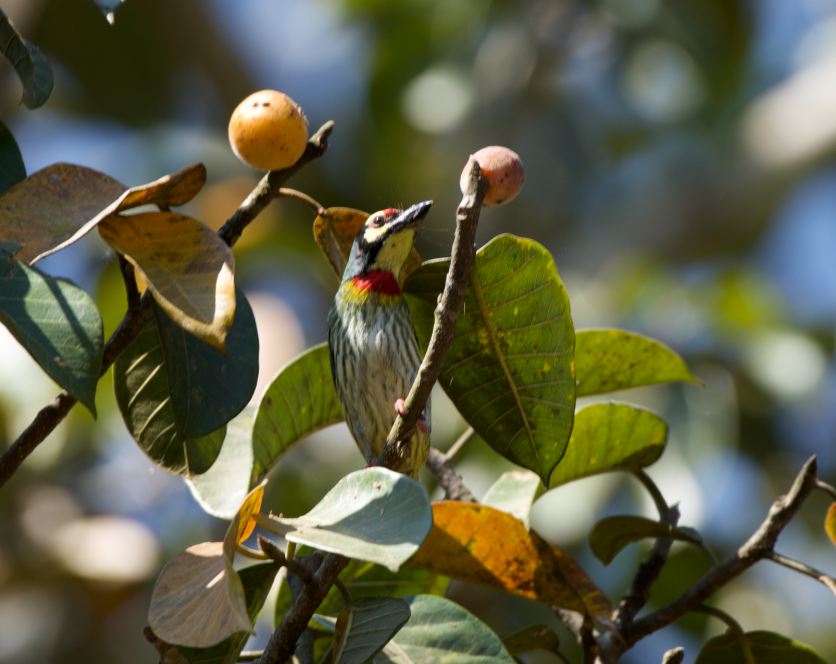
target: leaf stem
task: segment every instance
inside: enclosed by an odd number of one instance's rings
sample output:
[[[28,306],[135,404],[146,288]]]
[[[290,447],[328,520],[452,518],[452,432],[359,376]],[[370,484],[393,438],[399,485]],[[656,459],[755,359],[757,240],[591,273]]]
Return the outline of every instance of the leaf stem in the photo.
[[[650,494],[657,508],[661,519],[665,520],[669,507],[663,495],[658,487],[649,475],[642,468],[637,468],[632,471],[633,476],[640,480]]]
[[[318,664],[326,664],[327,661],[333,650],[333,640],[332,638],[332,642],[325,651]]]
[[[453,462],[458,455],[462,452],[465,447],[476,435],[476,433],[473,427],[469,427],[454,443],[445,454],[446,460],[449,462]]]
[[[337,578],[334,583],[341,595],[346,605],[349,609],[353,608],[354,604],[352,594],[347,586],[341,579]]]
[[[826,493],[836,502],[836,488],[829,484],[817,479],[816,488]]]
[[[808,576],[815,579],[824,585],[836,596],[836,581],[830,576],[804,563],[799,562],[781,555],[773,551],[769,551],[765,556],[768,559],[787,568]]]
[[[746,664],[757,664],[751,649],[749,642],[741,625],[729,614],[721,610],[714,607],[710,607],[703,604],[695,608],[694,611],[707,614],[719,619],[726,623],[729,629],[736,637],[743,653]]]
[[[317,216],[323,215],[326,211],[324,207],[314,199],[303,192],[290,188],[279,188],[278,197],[289,198],[300,202],[312,209]]]
[[[237,662],[250,662],[255,660],[262,656],[264,650],[259,650],[257,651],[242,651],[239,656]]]

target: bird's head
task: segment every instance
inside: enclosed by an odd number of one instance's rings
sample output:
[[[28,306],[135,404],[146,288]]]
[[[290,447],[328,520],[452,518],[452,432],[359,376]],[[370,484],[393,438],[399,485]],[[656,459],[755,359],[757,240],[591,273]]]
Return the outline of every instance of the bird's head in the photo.
[[[342,281],[347,281],[373,273],[378,274],[391,275],[396,282],[401,270],[411,251],[416,231],[432,205],[432,200],[416,204],[405,210],[391,208],[372,214],[358,232],[353,244]]]

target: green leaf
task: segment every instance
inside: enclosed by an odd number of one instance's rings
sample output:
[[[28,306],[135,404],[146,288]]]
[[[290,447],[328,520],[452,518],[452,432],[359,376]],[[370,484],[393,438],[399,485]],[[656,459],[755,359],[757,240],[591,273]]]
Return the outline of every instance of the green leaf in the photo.
[[[444,596],[451,579],[434,571],[418,569],[407,565],[402,565],[397,572],[393,572],[382,566],[353,559],[339,577],[353,594],[367,596],[373,595],[398,596],[421,594]],[[316,613],[337,617],[345,604],[338,588],[332,587]]]
[[[694,530],[689,528],[674,528],[669,525],[638,516],[614,516],[603,519],[595,524],[589,536],[589,544],[594,555],[606,565],[610,564],[617,554],[629,544],[648,538],[668,538],[696,544],[702,544],[702,540]]]
[[[529,529],[529,518],[532,505],[536,499],[544,493],[545,489],[540,479],[535,473],[528,471],[508,471],[501,476],[488,490],[481,503],[508,513],[524,523],[525,529]]]
[[[775,633],[767,631],[751,631],[742,635],[747,639],[757,664],[825,664],[825,660],[807,646]],[[727,633],[709,640],[700,651],[695,664],[747,664],[738,638],[735,634]]]
[[[652,412],[624,404],[610,403],[590,406],[577,411],[570,442],[566,455],[550,477],[549,489],[585,477],[606,472],[637,469],[651,465],[660,457],[664,450],[668,435],[668,424]]]
[[[573,364],[574,334],[567,296],[551,256],[544,247],[531,240],[501,235],[479,250],[469,274],[468,288],[455,331],[455,339],[447,355],[439,381],[462,415],[484,440],[509,460],[537,473],[545,483],[565,452],[572,428],[575,396]],[[404,291],[422,348],[426,348],[431,334],[438,295],[442,292],[450,259],[427,261],[406,280]]]
[[[503,644],[508,651],[512,656],[539,650],[543,651],[556,652],[559,646],[559,641],[558,637],[550,627],[541,624],[531,626],[503,638]]]
[[[615,329],[578,330],[575,341],[576,385],[576,396],[580,397],[666,382],[681,381],[702,384],[691,373],[684,361],[674,352],[659,342],[637,334]]]
[[[220,453],[211,468],[202,474],[188,477],[185,480],[193,496],[206,512],[219,518],[231,519],[244,498],[251,489],[248,481],[253,463],[252,452],[252,424],[257,407],[249,405],[227,424],[227,431]]]
[[[336,623],[334,643],[334,664],[364,664],[382,649],[410,618],[410,606],[404,599],[381,596],[355,598],[353,607],[343,609]]]
[[[26,178],[26,172],[24,163],[18,146],[12,134],[4,124],[0,121],[0,196],[14,185]]]
[[[218,455],[223,437],[217,432],[246,406],[255,389],[258,372],[258,339],[254,317],[243,293],[238,292],[238,311],[227,339],[227,356],[182,330],[152,301],[154,316],[134,342],[116,361],[114,367],[114,386],[117,402],[128,430],[150,458],[171,472],[188,475],[206,472]],[[200,458],[193,468],[194,445],[199,446]],[[200,443],[186,443],[201,437]]]
[[[272,563],[263,563],[244,568],[238,572],[244,591],[247,611],[253,625],[263,606],[277,573],[278,567]],[[207,648],[192,648],[181,646],[177,649],[192,664],[235,664],[246,643],[250,636],[248,632],[240,631],[215,646]]]
[[[95,395],[100,373],[104,347],[102,319],[92,299],[81,289],[67,280],[53,278],[38,270],[13,259],[4,253],[0,254],[0,320],[46,373],[59,385],[96,415]]]
[[[298,518],[269,517],[270,527],[290,541],[357,559],[380,564],[395,572],[420,546],[432,528],[433,517],[426,489],[419,483],[401,474],[378,466],[347,474],[308,514]]]
[[[218,518],[231,519],[244,496],[262,480],[288,449],[312,433],[343,420],[331,375],[327,344],[321,344],[310,349],[281,369],[263,395],[256,414],[248,421],[247,428],[239,427],[234,436],[229,435],[219,458],[219,470],[192,479],[189,484],[193,494],[206,512]]]
[[[410,607],[411,616],[406,624],[373,660],[377,664],[445,664],[453,661],[457,664],[515,664],[498,636],[486,624],[452,601],[439,597],[423,595],[405,598]]]
[[[23,85],[23,96],[22,101],[29,109],[34,109],[44,104],[51,94],[54,83],[53,73],[49,64],[46,59],[36,47],[25,40],[17,31],[5,13],[0,10],[0,41],[4,46],[4,54],[7,59],[14,67]]]

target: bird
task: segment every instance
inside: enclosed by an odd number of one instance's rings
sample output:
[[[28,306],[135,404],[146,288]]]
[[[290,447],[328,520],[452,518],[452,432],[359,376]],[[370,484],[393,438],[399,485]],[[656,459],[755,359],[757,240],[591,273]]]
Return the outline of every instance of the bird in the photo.
[[[404,414],[404,402],[421,365],[422,357],[407,303],[401,293],[398,277],[411,251],[416,232],[429,211],[433,201],[423,201],[404,210],[389,208],[370,215],[355,237],[340,285],[329,311],[327,322],[330,363],[336,390],[347,426],[370,467],[376,464],[397,414]],[[411,455],[398,470],[416,480],[430,452],[431,407],[428,401],[418,421],[411,442]]]

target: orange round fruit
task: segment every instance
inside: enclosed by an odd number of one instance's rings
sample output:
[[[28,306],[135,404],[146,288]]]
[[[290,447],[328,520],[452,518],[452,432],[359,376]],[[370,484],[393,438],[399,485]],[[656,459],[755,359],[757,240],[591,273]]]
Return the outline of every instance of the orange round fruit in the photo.
[[[461,175],[460,182],[461,191],[465,194],[473,159],[479,164],[483,175],[488,182],[488,190],[482,204],[489,207],[502,205],[514,199],[523,187],[525,174],[523,164],[519,156],[510,149],[499,146],[490,146],[481,149],[470,157]]]
[[[229,140],[234,153],[245,163],[257,169],[266,170],[284,169],[294,164],[303,155],[308,139],[308,123],[302,109],[289,97],[283,93],[271,90],[264,90],[251,95],[241,102],[232,114],[229,125]]]

